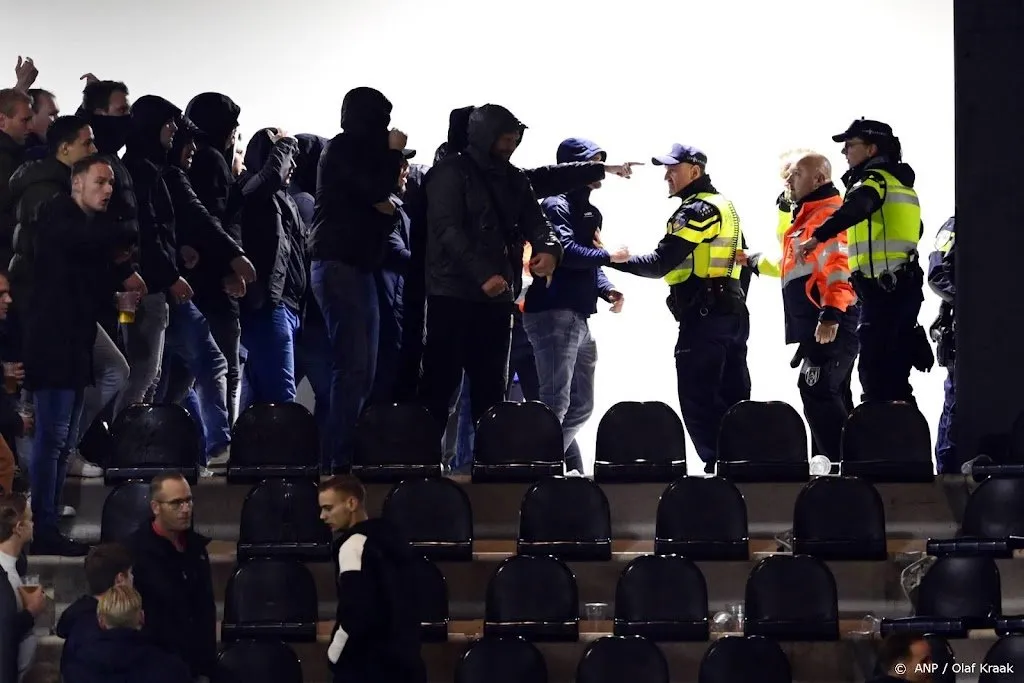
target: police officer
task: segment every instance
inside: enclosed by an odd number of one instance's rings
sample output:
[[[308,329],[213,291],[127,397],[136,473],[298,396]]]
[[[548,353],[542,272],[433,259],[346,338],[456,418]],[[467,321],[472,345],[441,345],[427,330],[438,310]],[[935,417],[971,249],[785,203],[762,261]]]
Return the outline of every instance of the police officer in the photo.
[[[948,370],[944,385],[944,401],[936,436],[935,454],[938,474],[960,472],[955,442],[952,432],[952,423],[956,405],[955,398],[955,360],[954,311],[956,290],[954,265],[955,261],[955,217],[951,217],[942,225],[936,237],[935,250],[929,257],[928,285],[942,300],[938,317],[930,328],[931,337],[937,346],[937,362]]]
[[[923,228],[918,197],[914,189],[915,173],[910,166],[902,162],[902,149],[890,126],[882,122],[860,119],[853,122],[845,132],[833,136],[833,140],[844,144],[843,150],[850,167],[842,179],[847,188],[842,206],[814,232],[813,236],[800,244],[801,256],[806,259],[819,245],[846,231],[853,284],[861,304],[861,317],[857,332],[861,351],[859,371],[864,401],[914,401],[909,375],[912,366],[927,372],[935,362],[925,332],[917,320],[923,298],[923,273],[920,267],[917,248]]]
[[[719,427],[725,412],[737,402],[750,398],[750,379],[746,360],[749,320],[741,278],[742,267],[736,261],[737,250],[743,239],[738,215],[733,204],[716,190],[706,172],[707,155],[693,147],[675,143],[667,155],[652,157],[653,164],[665,166],[665,177],[671,196],[681,198],[681,203],[668,221],[667,233],[652,253],[632,257],[627,261],[610,267],[644,277],[664,278],[670,288],[668,305],[680,328],[675,354],[680,406],[686,427],[707,472],[714,472]]]

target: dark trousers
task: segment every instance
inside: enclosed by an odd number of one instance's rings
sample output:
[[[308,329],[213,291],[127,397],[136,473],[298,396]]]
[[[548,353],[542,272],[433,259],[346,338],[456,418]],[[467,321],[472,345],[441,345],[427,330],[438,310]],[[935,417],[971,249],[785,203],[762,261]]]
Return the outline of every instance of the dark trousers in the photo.
[[[314,415],[320,433],[322,464],[329,469],[330,465],[329,451],[327,447],[327,436],[329,432],[329,420],[332,374],[332,347],[321,315],[318,309],[311,311],[307,302],[307,310],[296,341],[295,352],[295,381],[297,387],[304,378],[308,380],[315,398]]]
[[[803,360],[798,381],[798,387],[814,445],[814,454],[826,455],[832,462],[839,462],[842,431],[846,420],[854,408],[851,383],[858,345],[855,335],[843,328],[834,341],[828,344],[819,344],[812,340],[800,346]]]
[[[698,310],[690,310],[682,320],[675,352],[679,399],[683,421],[699,457],[707,464],[717,461],[717,444],[719,429],[726,411],[736,403],[749,399],[751,386],[747,362],[747,342],[749,334],[749,315],[745,312],[701,315]]]
[[[950,364],[947,369],[947,376],[944,382],[944,402],[937,429],[936,436],[935,453],[938,474],[950,473],[954,474],[959,473],[961,464],[958,458],[952,426],[956,409],[955,366]]]
[[[915,348],[915,329],[923,298],[923,273],[915,263],[898,272],[894,288],[889,291],[884,289],[873,279],[854,277],[854,285],[860,302],[861,316],[857,334],[860,344],[859,376],[863,390],[862,401],[915,401],[909,380]]]
[[[471,388],[471,417],[474,424],[494,405],[505,400],[512,324],[512,302],[475,302],[447,297],[428,297],[426,332],[420,398],[437,423],[439,438],[444,432],[454,397],[461,383],[464,371]]]
[[[388,299],[382,286],[378,283],[380,319],[376,375],[370,401],[372,403],[388,403],[398,400],[398,383],[401,359],[400,355],[403,337],[401,308],[396,308],[395,302]]]

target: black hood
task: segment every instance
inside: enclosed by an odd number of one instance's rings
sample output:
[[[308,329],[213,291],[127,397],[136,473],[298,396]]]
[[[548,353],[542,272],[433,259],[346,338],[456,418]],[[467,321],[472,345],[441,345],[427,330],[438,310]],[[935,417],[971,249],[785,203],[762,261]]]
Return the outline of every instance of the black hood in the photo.
[[[290,187],[290,192],[294,193],[305,192],[315,196],[317,187],[319,161],[324,149],[328,142],[326,138],[313,134],[297,134],[296,138],[298,143],[298,149],[296,159],[296,166],[294,170]]]
[[[132,120],[131,115],[121,116],[110,116],[94,114],[80,110],[76,113],[89,124],[93,131],[95,144],[98,152],[102,154],[115,155],[124,147],[132,130]]]
[[[98,600],[94,597],[87,595],[79,598],[63,611],[57,623],[55,630],[56,635],[66,640],[71,632],[76,629],[82,620],[89,620],[95,624],[97,617]]]
[[[178,129],[173,140],[171,149],[169,153],[169,160],[170,164],[180,167],[181,163],[182,154],[186,147],[196,140],[199,133],[198,127],[186,115],[180,115],[176,121]]]
[[[473,112],[476,108],[472,106],[465,107],[454,109],[450,112],[448,135],[446,146],[445,155],[458,153],[466,150],[468,146],[468,131],[470,118]]]
[[[848,170],[842,177],[843,184],[848,188],[865,173],[872,170],[882,170],[890,173],[906,186],[912,188],[916,180],[916,173],[910,165],[902,162],[894,162],[885,156],[875,156]]]
[[[199,139],[204,142],[219,150],[225,150],[234,141],[229,139],[233,131],[237,128],[241,109],[230,97],[217,92],[205,92],[194,97],[188,104],[184,113],[200,130]]]
[[[134,155],[138,155],[158,165],[166,165],[169,152],[161,145],[160,138],[161,130],[168,120],[177,120],[182,111],[166,99],[158,96],[148,95],[142,97],[135,102],[131,109],[132,129],[127,142],[127,149]]]
[[[264,128],[257,131],[250,140],[245,149],[244,162],[246,169],[253,174],[258,174],[265,164],[269,157],[274,146],[274,142],[271,136],[275,131],[275,129],[269,128]]]
[[[382,135],[386,138],[391,119],[392,103],[378,90],[368,87],[359,87],[351,90],[345,95],[341,109],[340,126],[347,133],[353,133],[361,135]]]
[[[9,187],[12,198],[12,202],[15,206],[29,186],[39,183],[52,183],[62,185],[70,194],[71,184],[71,169],[54,157],[48,157],[41,160],[27,162],[16,169],[9,182]]]
[[[510,111],[500,105],[486,104],[474,110],[470,115],[467,129],[468,151],[478,163],[494,166],[497,163],[490,153],[495,142],[504,134],[515,132],[522,134],[526,128]]]

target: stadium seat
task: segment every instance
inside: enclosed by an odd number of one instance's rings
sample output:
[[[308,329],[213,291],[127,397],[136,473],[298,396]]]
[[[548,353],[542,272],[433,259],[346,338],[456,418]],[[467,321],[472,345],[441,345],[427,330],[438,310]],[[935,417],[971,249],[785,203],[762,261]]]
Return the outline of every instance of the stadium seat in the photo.
[[[150,502],[149,482],[129,481],[119,485],[108,494],[104,502],[101,515],[101,543],[123,542],[143,524],[148,524],[153,518]]]
[[[314,642],[317,636],[318,604],[315,582],[308,568],[299,561],[279,559],[258,559],[240,565],[228,581],[224,601],[224,615],[221,627],[221,641],[228,642],[247,639],[260,640],[282,640],[288,642]]]
[[[655,552],[660,555],[679,555],[695,561],[745,561],[749,559],[749,543],[747,510],[742,494],[732,482],[721,478],[683,477],[670,484],[661,495],[656,513]]]
[[[860,404],[850,415],[843,430],[841,445],[841,468],[844,475],[857,476],[872,482],[911,483],[926,483],[934,480],[930,433],[927,421],[915,405],[905,402],[869,402]]]
[[[506,559],[500,564],[489,582],[486,593],[484,629],[485,637],[521,636],[535,642],[577,641],[579,634],[579,599],[575,576],[566,564],[554,557],[516,556]]]
[[[303,683],[301,662],[293,649],[281,641],[258,641],[246,640],[230,644],[219,656],[211,683]]]
[[[196,423],[185,409],[177,405],[167,404],[161,405],[135,404],[122,411],[110,429],[113,447],[104,475],[106,485],[110,486],[132,479],[149,481],[158,474],[170,471],[180,472],[193,485],[198,479],[198,464],[200,456],[199,433]]]
[[[96,419],[89,427],[79,442],[78,449],[80,454],[84,460],[102,467],[106,465],[113,450],[113,441],[109,429],[109,425],[104,419]]]
[[[1001,611],[1001,585],[999,571],[994,560],[987,557],[941,557],[929,568],[922,578],[918,589],[915,612],[916,616],[882,620],[881,631],[883,635],[894,632],[916,632],[936,634],[949,638],[964,638],[969,630],[993,628]]]
[[[567,561],[607,561],[611,559],[611,518],[608,500],[598,485],[588,479],[580,477],[552,477],[536,482],[525,494],[521,502],[519,532],[517,551],[519,555],[552,555]]]
[[[793,407],[784,402],[741,401],[729,409],[723,418],[719,432],[717,474],[736,482],[801,482],[809,480],[808,437],[802,417]]]
[[[352,473],[364,482],[395,483],[405,479],[441,477],[442,472],[442,452],[436,424],[426,409],[417,404],[377,404],[365,409],[356,426]]]
[[[886,535],[884,506],[881,497],[870,483],[854,477],[820,477],[806,484],[797,497],[794,508],[792,550],[794,554],[806,554],[828,561],[858,560],[863,561],[883,561],[887,559]]]
[[[782,641],[834,641],[839,639],[837,588],[834,577],[825,563],[813,557],[802,555],[774,555],[761,560],[750,573],[746,584],[745,601],[746,619],[744,631],[746,635],[759,635]]]
[[[316,421],[308,409],[298,403],[252,404],[239,415],[232,430],[231,454],[227,469],[228,483],[253,484],[267,478],[296,478],[316,481],[320,474],[320,439]]]
[[[595,456],[594,480],[599,483],[630,483],[639,482],[668,483],[687,474],[684,427],[678,415],[669,405],[658,401],[644,402],[623,401],[613,405],[602,417],[598,426]]]
[[[415,586],[415,591],[421,623],[421,639],[425,642],[446,642],[448,635],[449,607],[449,595],[446,580],[441,570],[422,555],[416,562],[413,571]]]
[[[471,644],[460,658],[455,671],[454,683],[547,683],[548,675],[546,663],[543,656],[536,646],[522,638],[485,638]]]
[[[614,634],[624,636],[640,636],[656,642],[681,641],[705,641],[709,638],[708,595],[706,581],[699,567],[689,559],[676,556],[640,556],[630,562],[621,574],[616,587],[614,615]]]
[[[742,682],[771,683],[792,683],[793,679],[790,663],[782,649],[775,641],[759,636],[728,636],[715,641],[704,654],[699,666],[698,683],[738,683]]]
[[[1024,669],[1024,635],[1012,635],[1001,638],[992,645],[986,654],[984,661],[990,670],[981,673],[978,679],[978,683],[1019,683],[1021,679],[1021,673]]]
[[[553,412],[541,402],[528,401],[521,403],[503,402],[492,407],[480,420],[476,428],[472,481],[479,482],[531,483],[543,478],[564,474],[564,457],[561,424]]]
[[[1008,559],[1013,557],[1014,551],[1024,549],[1024,479],[988,479],[979,485],[970,496],[967,502],[959,537],[955,539],[929,539],[927,548],[929,554],[937,556],[953,555],[960,556],[985,556]]]
[[[319,518],[318,488],[315,482],[299,479],[268,479],[255,486],[247,495],[242,505],[237,552],[239,561],[261,558],[279,557],[311,562],[331,560],[331,534],[329,529]]]
[[[432,561],[471,561],[473,554],[473,518],[469,498],[461,486],[451,480],[442,478],[434,479],[429,478],[404,481],[393,485],[383,504],[382,515],[401,529],[414,547]]]
[[[591,643],[586,649],[577,667],[576,683],[670,683],[668,664],[660,649],[653,642],[638,636],[615,636],[603,637]]]

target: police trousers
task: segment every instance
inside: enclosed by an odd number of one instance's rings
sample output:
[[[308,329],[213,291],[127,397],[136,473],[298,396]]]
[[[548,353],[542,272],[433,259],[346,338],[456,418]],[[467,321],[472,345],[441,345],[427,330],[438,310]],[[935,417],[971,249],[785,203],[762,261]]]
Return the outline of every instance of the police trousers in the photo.
[[[854,277],[854,286],[861,306],[861,318],[857,330],[860,347],[859,376],[863,390],[862,401],[900,401],[915,402],[909,379],[915,352],[915,329],[923,298],[923,273],[915,262],[899,271],[893,286],[887,289],[874,279]]]
[[[726,411],[738,402],[749,399],[751,386],[747,362],[747,343],[749,335],[749,315],[745,310],[727,313],[710,312],[704,315],[694,307],[681,317],[679,334],[675,350],[678,394],[683,421],[699,457],[707,464],[717,462],[717,445],[719,429]]]
[[[842,431],[847,418],[854,408],[851,383],[855,360],[858,352],[858,341],[852,330],[840,329],[836,339],[828,344],[820,344],[812,340],[801,344],[800,352],[803,359],[797,384],[814,446],[814,455],[825,455],[833,462],[839,462]]]

